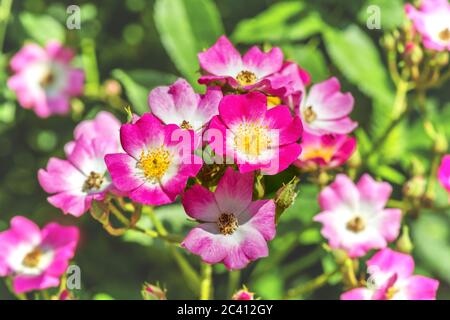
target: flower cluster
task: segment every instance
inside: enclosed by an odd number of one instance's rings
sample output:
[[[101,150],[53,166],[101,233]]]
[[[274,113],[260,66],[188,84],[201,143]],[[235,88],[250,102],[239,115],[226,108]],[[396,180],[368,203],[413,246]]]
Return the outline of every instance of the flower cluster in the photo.
[[[402,223],[402,210],[386,207],[393,189],[389,183],[378,181],[364,172],[356,184],[352,180],[362,172],[347,175],[339,172],[357,148],[356,139],[350,135],[359,125],[349,117],[355,105],[352,93],[344,93],[336,77],[312,85],[310,75],[295,63],[286,60],[280,48],[276,47],[265,53],[255,45],[242,56],[226,37],[222,35],[212,47],[198,54],[201,73],[198,83],[206,86],[203,94],[197,93],[187,81],[180,78],[170,85],[153,88],[148,95],[149,111],[122,124],[112,113],[101,111],[92,119],[81,121],[74,130],[73,139],[64,146],[65,158],[50,158],[45,168],[38,171],[38,182],[49,195],[48,202],[66,214],[78,217],[89,211],[94,215],[96,205],[101,203],[101,220],[113,211],[129,229],[141,230],[135,226],[143,210],[180,201],[191,223],[197,223],[178,245],[200,258],[206,265],[222,263],[229,270],[243,269],[251,262],[269,255],[269,242],[275,237],[277,224],[283,211],[291,205],[296,196],[297,175],[336,177],[329,186],[325,180],[318,200],[322,211],[312,219],[322,224],[321,234],[327,239],[329,251],[343,251],[347,261],[353,262],[377,250],[367,264],[374,283],[345,292],[341,299],[435,299],[438,281],[412,274],[414,266],[413,257],[388,249],[389,244],[397,239]],[[0,234],[0,276],[12,276],[14,289],[17,293],[57,286],[73,255],[78,238],[78,229],[52,223],[40,230],[33,222],[18,216],[11,221],[11,229]],[[51,43],[44,49],[32,44],[25,46],[10,62],[14,73],[8,84],[15,91],[23,108],[33,108],[39,117],[69,112],[69,98],[82,93],[83,73],[71,67],[73,52],[55,43]],[[423,34],[425,43],[435,49],[447,48],[445,41],[445,24],[437,36],[428,27],[430,16],[446,17],[448,6],[438,13],[425,3],[420,11],[407,7],[416,29]],[[285,171],[295,175],[289,184],[282,186],[275,195],[266,194],[261,182],[264,175],[276,175]],[[450,157],[445,156],[439,171],[440,182],[450,191]],[[142,292],[145,299],[166,299],[166,291],[156,286],[146,285]],[[232,297],[237,300],[253,300],[253,294],[244,287]],[[165,228],[154,222],[156,230],[146,234],[167,239]],[[129,220],[120,213],[121,209],[134,214]]]

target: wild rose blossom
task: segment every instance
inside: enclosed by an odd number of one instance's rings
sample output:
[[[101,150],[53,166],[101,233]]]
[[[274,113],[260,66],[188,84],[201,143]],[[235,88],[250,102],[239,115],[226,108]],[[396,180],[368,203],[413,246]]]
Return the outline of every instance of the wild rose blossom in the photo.
[[[275,203],[271,200],[262,200],[252,201],[254,175],[251,173],[241,174],[228,167],[224,175],[219,182],[217,188],[214,193],[200,185],[195,185],[183,194],[182,203],[187,214],[192,218],[202,223],[191,230],[181,245],[191,252],[201,257],[203,261],[210,264],[223,263],[225,267],[231,270],[244,268],[249,262],[268,255],[267,241],[272,240],[275,235]]]
[[[28,109],[33,109],[39,117],[47,117],[54,114],[67,114],[70,109],[70,98],[81,95],[83,91],[84,74],[82,70],[71,67],[71,62],[74,56],[74,52],[70,49],[63,47],[60,43],[52,41],[47,44],[44,49],[36,44],[27,44],[11,59],[10,66],[14,74],[8,79],[8,87],[16,93],[19,102],[22,107]]]
[[[323,189],[319,195],[319,203],[323,211],[314,217],[314,221],[324,224],[321,233],[329,242],[331,248],[345,250],[351,258],[364,256],[369,250],[385,248],[388,242],[395,240],[399,233],[402,215],[401,210],[384,208],[392,191],[392,187],[387,182],[375,182],[368,174],[364,174],[356,185],[345,174],[339,174],[331,185]]]
[[[442,160],[438,171],[438,178],[443,187],[450,193],[450,155],[445,155]],[[449,199],[450,201],[450,196]]]
[[[212,117],[218,114],[218,106],[222,96],[221,88],[208,87],[205,95],[196,94],[190,84],[185,79],[179,79],[170,86],[163,86],[155,88],[150,92],[148,100],[152,114],[162,121],[165,124],[175,124],[184,129],[191,129],[198,133],[210,121]]]
[[[301,146],[297,143],[302,133],[301,119],[292,116],[287,106],[278,106],[268,110],[266,96],[257,92],[251,92],[244,95],[227,95],[221,101],[219,107],[219,115],[214,117],[211,121],[208,133],[208,138],[211,146],[218,156],[233,160],[237,165],[241,173],[253,171],[260,169],[267,174],[275,174],[284,170],[297,159],[301,151]]]
[[[415,29],[422,35],[423,43],[426,48],[438,51],[450,51],[450,3],[446,0],[422,0],[419,9],[408,3],[405,6],[405,10],[408,17],[413,23]]]
[[[98,138],[109,139],[116,142],[119,147],[120,143],[120,135],[119,135],[121,123],[112,113],[105,111],[100,111],[95,117],[94,119],[84,120],[77,125],[74,130],[74,140],[80,139],[82,135],[86,140],[92,140]],[[75,141],[70,141],[64,146],[64,150],[67,156],[71,153],[75,145]]]
[[[301,147],[302,145],[302,152],[297,160],[294,164],[298,167],[308,170],[314,170],[318,167],[329,168],[334,168],[343,165],[351,156],[356,148],[356,139],[345,135],[338,135],[340,134],[319,136],[305,132],[302,135]]]
[[[439,281],[420,275],[413,275],[414,267],[414,261],[412,256],[391,250],[387,248],[376,253],[372,258],[367,261],[368,272],[370,276],[367,287],[353,289],[341,295],[341,300],[434,300],[436,297],[436,293],[439,285]]]
[[[54,206],[62,210],[65,214],[69,214],[79,217],[90,209],[93,200],[99,201],[104,200],[106,194],[112,187],[111,180],[108,174],[104,158],[106,154],[113,153],[120,151],[117,142],[111,139],[99,138],[89,140],[82,136],[74,143],[73,149],[66,160],[55,158],[50,158],[46,169],[40,169],[38,172],[39,183],[45,191],[54,195],[48,197],[48,201]]]
[[[283,65],[283,54],[280,48],[275,47],[266,53],[261,51],[258,47],[254,46],[242,57],[227,37],[221,36],[215,44],[207,50],[198,54],[199,61],[201,68],[208,73],[200,77],[199,84],[219,84],[223,85],[227,84],[231,87],[247,91],[257,89],[261,90],[271,88],[269,77],[280,71]],[[278,92],[283,93],[284,89]]]
[[[301,117],[303,126],[305,131],[316,135],[333,134],[347,134],[351,132],[357,127],[357,123],[352,121],[348,116],[352,112],[354,101],[353,96],[349,93],[344,93],[340,92],[340,83],[336,78],[332,78],[316,84],[311,87],[307,95],[303,95],[300,104],[296,106],[296,113]]]
[[[193,154],[194,146],[190,141],[190,132],[187,139],[176,124],[164,125],[154,116],[148,113],[142,116],[133,124],[122,125],[120,132],[121,144],[126,153],[106,154],[105,161],[115,187],[122,192],[126,192],[133,201],[150,205],[160,205],[170,203],[183,191],[189,178],[196,175],[202,166],[202,159]]]
[[[18,294],[35,290],[42,290],[51,287],[55,287],[59,285],[60,281],[60,276],[66,271],[69,261],[74,255],[79,236],[79,232],[77,228],[73,227],[67,227],[54,223],[47,224],[42,230],[33,222],[24,217],[16,216],[11,221],[11,228],[0,233],[0,277],[13,276],[13,285],[14,291]]]

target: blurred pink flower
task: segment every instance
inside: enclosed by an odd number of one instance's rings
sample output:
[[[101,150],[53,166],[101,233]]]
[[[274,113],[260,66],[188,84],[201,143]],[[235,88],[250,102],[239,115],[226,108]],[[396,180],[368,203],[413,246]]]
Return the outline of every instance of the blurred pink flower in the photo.
[[[386,182],[375,182],[368,174],[364,174],[356,185],[345,174],[339,174],[331,185],[323,189],[319,195],[319,202],[323,211],[314,217],[314,220],[323,224],[322,235],[329,240],[330,247],[334,249],[344,249],[351,258],[364,256],[370,249],[381,249],[386,247],[388,242],[395,240],[398,236],[401,222],[402,214],[400,209],[391,209],[385,207],[393,188]]]
[[[434,300],[436,297],[436,293],[439,285],[438,281],[430,278],[418,275],[413,275],[414,267],[414,261],[412,256],[385,248],[375,254],[372,258],[367,261],[368,271],[370,275],[367,287],[353,289],[340,295],[342,300]]]
[[[353,96],[349,93],[344,93],[340,92],[340,82],[333,77],[325,81],[316,84],[312,86],[307,95],[303,95],[300,103],[295,108],[296,113],[301,117],[303,126],[305,131],[316,135],[333,134],[347,134],[351,132],[357,127],[357,123],[352,121],[348,116],[353,109],[354,101]]]
[[[356,139],[345,135],[335,134],[337,135],[326,135],[318,136],[304,131],[301,142],[302,152],[298,159],[294,164],[299,167],[307,170],[311,169],[314,170],[318,167],[333,168],[343,165],[352,155],[356,147]]]
[[[266,53],[261,51],[258,47],[254,46],[242,57],[227,37],[221,36],[213,46],[205,51],[198,54],[199,61],[201,68],[208,73],[200,77],[199,83],[204,84],[227,84],[234,88],[238,88],[244,90],[263,89],[267,89],[271,87],[270,81],[268,77],[280,71],[283,65],[283,54],[280,48],[275,47]]]
[[[208,132],[209,143],[218,156],[224,156],[235,161],[241,173],[259,170],[267,174],[275,174],[284,170],[297,159],[301,151],[301,147],[297,142],[303,133],[300,118],[292,116],[288,107],[281,105],[268,110],[266,96],[258,92],[251,92],[243,95],[228,95],[223,98],[219,106],[219,115],[212,118]]]
[[[82,70],[71,67],[71,62],[74,56],[74,52],[70,49],[63,47],[59,42],[49,42],[44,49],[36,44],[27,44],[11,59],[10,66],[14,74],[8,79],[8,87],[16,93],[18,100],[22,107],[29,109],[34,109],[35,113],[40,117],[47,117],[54,114],[67,114],[70,109],[70,98],[81,95],[83,91],[84,74]]]
[[[408,3],[405,6],[405,10],[408,17],[413,23],[414,27],[422,36],[424,45],[426,48],[438,51],[450,51],[450,5],[448,0],[422,0],[419,9]]]
[[[60,276],[66,271],[69,261],[74,255],[79,236],[79,230],[75,227],[67,227],[54,223],[47,224],[42,230],[33,222],[24,217],[16,216],[11,221],[11,228],[0,233],[0,276],[13,276],[13,288],[16,293],[22,293],[34,290],[40,290],[58,286],[60,282]]]
[[[90,209],[93,200],[101,201],[112,187],[110,178],[107,173],[106,165],[104,161],[105,154],[119,152],[119,148],[117,142],[112,139],[98,138],[89,141],[82,135],[75,143],[67,159],[63,160],[56,158],[50,158],[46,169],[40,169],[38,172],[39,183],[45,191],[54,195],[48,197],[48,201],[54,206],[60,209],[66,214],[70,214],[74,216],[79,217]]]
[[[122,192],[126,192],[133,201],[150,205],[160,205],[170,203],[183,191],[189,178],[195,176],[202,166],[202,159],[193,154],[194,146],[191,142],[191,131],[182,130],[175,124],[164,125],[153,115],[146,113],[133,124],[123,124],[120,130],[121,144],[126,153],[106,154],[105,161],[115,187]],[[188,137],[182,134],[187,133]]]
[[[443,187],[450,193],[450,155],[445,155],[442,159],[438,172],[438,178]],[[450,196],[449,199],[450,201]]]
[[[87,140],[92,140],[100,137],[101,138],[108,139],[116,142],[119,147],[120,143],[120,137],[119,135],[121,123],[112,113],[105,111],[100,111],[94,119],[84,120],[77,125],[74,130],[74,139],[77,140],[82,136]],[[75,141],[69,141],[64,147],[65,152],[67,156],[71,153],[75,145]]]
[[[182,243],[183,247],[195,254],[201,256],[202,260],[209,264],[223,263],[228,270],[243,269],[249,262],[268,255],[268,247],[266,242],[273,239],[275,235],[275,203],[271,200],[262,200],[252,201],[254,175],[251,173],[241,174],[228,167],[224,175],[221,179],[214,193],[200,185],[195,185],[183,194],[182,203],[187,214],[192,218],[202,223],[191,230]]]
[[[170,86],[163,86],[155,88],[150,92],[148,100],[152,114],[161,120],[165,124],[175,124],[184,129],[191,129],[198,132],[210,121],[213,116],[218,114],[218,106],[223,94],[220,89],[216,87],[209,87],[204,95],[196,94],[190,84],[185,79],[179,79]]]

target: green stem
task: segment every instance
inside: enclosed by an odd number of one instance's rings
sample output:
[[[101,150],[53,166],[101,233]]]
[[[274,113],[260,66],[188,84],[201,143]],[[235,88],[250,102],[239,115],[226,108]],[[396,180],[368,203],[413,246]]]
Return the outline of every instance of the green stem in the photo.
[[[3,52],[3,46],[6,33],[7,26],[9,19],[11,11],[12,4],[13,0],[2,0],[0,4],[0,51]]]
[[[188,286],[194,293],[198,294],[199,292],[200,282],[200,278],[196,271],[195,271],[186,259],[178,250],[175,246],[171,245],[169,248],[185,279]]]
[[[237,290],[240,284],[240,278],[241,274],[239,270],[235,270],[233,271],[229,271],[228,288],[228,297],[231,298],[232,296]]]
[[[440,162],[441,155],[439,153],[435,153],[432,161],[430,173],[428,181],[427,188],[425,194],[426,199],[434,200],[435,196],[435,188],[437,180],[437,174]]]
[[[200,300],[210,300],[212,297],[211,291],[212,287],[212,267],[211,265],[206,263],[202,263],[202,277],[200,285]]]
[[[130,222],[129,221],[115,205],[111,202],[109,202],[109,205],[110,211],[120,222],[126,226],[129,226]]]
[[[407,93],[410,89],[409,83],[402,80],[397,85],[397,90],[392,111],[392,121],[386,129],[374,142],[370,151],[366,156],[369,157],[373,155],[385,142],[391,133],[397,126],[407,115],[407,107],[406,103]]]
[[[321,258],[324,253],[323,248],[319,247],[315,249],[315,250],[299,259],[289,264],[282,268],[282,273],[281,273],[285,279],[287,279],[294,275],[299,273],[307,268],[311,267],[313,265]]]
[[[323,274],[306,283],[307,284],[302,284],[297,287],[290,289],[285,297],[285,299],[292,299],[299,296],[303,295],[307,293],[315,290],[323,286],[328,282],[329,278],[338,272],[340,270],[334,270],[334,271],[326,273]]]
[[[86,82],[85,89],[86,95],[93,96],[98,96],[100,89],[100,78],[98,68],[98,64],[96,56],[95,47],[95,41],[90,38],[86,38],[81,41],[82,57],[83,66],[86,76]]]

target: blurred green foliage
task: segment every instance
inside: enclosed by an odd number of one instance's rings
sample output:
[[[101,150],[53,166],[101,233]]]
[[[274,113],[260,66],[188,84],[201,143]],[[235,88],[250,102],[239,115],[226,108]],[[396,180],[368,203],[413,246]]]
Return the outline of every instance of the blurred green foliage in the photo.
[[[199,73],[197,53],[213,44],[221,34],[227,34],[243,50],[256,43],[265,47],[279,45],[288,57],[310,72],[315,83],[334,75],[340,78],[344,91],[351,91],[357,101],[352,117],[361,124],[356,134],[360,152],[365,154],[389,123],[394,91],[379,42],[384,31],[398,26],[403,16],[403,0],[299,1],[166,0],[76,1],[81,8],[81,30],[65,29],[66,9],[74,1],[25,0],[14,2],[0,60],[0,162],[0,230],[7,228],[10,218],[15,215],[24,215],[42,224],[52,220],[80,226],[82,235],[75,261],[82,269],[82,290],[75,293],[78,297],[100,299],[120,298],[124,299],[139,298],[142,282],[160,283],[167,287],[169,298],[195,298],[194,294],[185,286],[174,261],[162,243],[131,232],[120,238],[112,238],[87,214],[78,219],[65,216],[46,202],[46,195],[38,185],[36,175],[38,169],[44,167],[51,156],[63,157],[63,145],[72,138],[72,129],[81,119],[93,117],[99,109],[108,109],[125,121],[125,103],[96,98],[104,80],[117,79],[123,87],[124,96],[135,112],[141,114],[148,110],[147,95],[153,87],[170,83],[179,76],[186,77],[194,86]],[[270,257],[253,264],[242,272],[242,282],[263,298],[282,298],[287,289],[337,267],[321,246],[322,238],[317,224],[312,223],[312,216],[318,212],[317,187],[302,181],[296,203],[284,213],[277,230],[278,237],[270,244]],[[45,42],[50,38],[63,40],[79,52],[77,64],[84,67],[87,75],[87,98],[75,101],[72,117],[37,118],[32,112],[20,108],[6,85],[8,59],[27,41]],[[431,142],[427,138],[418,112],[413,112],[389,137],[367,168],[374,175],[394,183],[394,197],[400,198],[403,181],[410,177],[412,159],[419,159],[427,170],[431,164]],[[422,211],[418,217],[406,217],[411,227],[418,271],[441,280],[439,298],[450,298],[450,214],[448,210],[439,214]],[[445,134],[450,138],[450,92],[443,88],[431,92],[428,101],[429,117],[445,130]],[[179,203],[156,209],[168,229],[184,234],[193,224],[187,220]],[[338,275],[330,278],[328,286],[302,298],[336,299],[342,291]],[[215,266],[215,298],[228,298],[228,274],[222,266]],[[369,5],[378,5],[381,9],[383,30],[366,29]],[[276,177],[266,177],[267,193],[271,195],[295,174],[292,169]],[[11,298],[4,285],[0,283],[0,299]],[[442,205],[446,204],[446,193],[436,186]],[[142,219],[139,224],[151,226],[150,220]],[[417,102],[411,98],[413,107],[417,109]],[[196,259],[189,257],[195,265]]]

